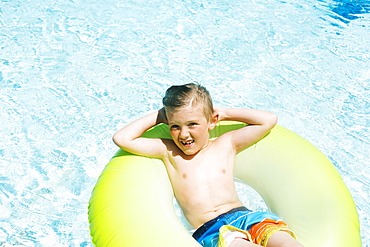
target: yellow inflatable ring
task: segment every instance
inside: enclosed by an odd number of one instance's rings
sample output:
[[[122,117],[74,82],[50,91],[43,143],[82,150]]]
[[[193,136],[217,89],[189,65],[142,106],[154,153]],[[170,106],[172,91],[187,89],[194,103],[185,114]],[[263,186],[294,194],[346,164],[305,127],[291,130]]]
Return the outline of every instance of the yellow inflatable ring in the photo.
[[[271,212],[275,213],[284,219],[295,233],[299,241],[306,247],[361,247],[361,241],[358,216],[354,202],[347,188],[333,165],[320,151],[307,141],[294,133],[280,126],[275,126],[273,130],[262,140],[239,153],[236,158],[235,175],[258,192],[267,204]],[[200,246],[191,236],[180,222],[175,213],[173,205],[173,192],[163,164],[161,160],[136,156],[120,149],[107,165],[98,180],[89,203],[89,218],[92,241],[97,247],[193,247]],[[233,122],[222,122],[211,132],[211,137],[216,137],[228,131],[244,126],[244,124]],[[168,127],[164,125],[159,125],[145,133],[145,137],[155,137],[170,138]]]

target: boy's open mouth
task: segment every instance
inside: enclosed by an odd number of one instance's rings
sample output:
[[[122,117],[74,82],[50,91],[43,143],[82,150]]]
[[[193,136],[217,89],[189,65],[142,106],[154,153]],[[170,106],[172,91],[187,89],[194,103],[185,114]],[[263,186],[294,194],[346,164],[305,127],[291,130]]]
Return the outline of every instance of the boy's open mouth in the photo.
[[[193,142],[194,144],[194,140],[190,140],[192,141],[185,141],[187,142],[181,141],[181,143],[185,146],[190,146]]]

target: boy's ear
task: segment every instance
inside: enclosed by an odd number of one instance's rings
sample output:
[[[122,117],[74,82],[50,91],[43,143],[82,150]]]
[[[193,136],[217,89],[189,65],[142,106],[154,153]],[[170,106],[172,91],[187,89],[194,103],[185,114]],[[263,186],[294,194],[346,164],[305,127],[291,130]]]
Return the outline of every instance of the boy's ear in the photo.
[[[213,115],[210,121],[209,129],[211,130],[215,127],[219,120],[219,114],[213,114]]]

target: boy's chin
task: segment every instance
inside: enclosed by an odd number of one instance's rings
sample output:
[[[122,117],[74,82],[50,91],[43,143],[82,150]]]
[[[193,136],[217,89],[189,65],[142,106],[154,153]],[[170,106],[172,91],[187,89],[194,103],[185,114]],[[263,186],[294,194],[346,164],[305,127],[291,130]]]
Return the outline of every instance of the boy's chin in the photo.
[[[185,155],[191,156],[199,152],[199,150],[195,150],[191,149],[193,150],[182,150]]]

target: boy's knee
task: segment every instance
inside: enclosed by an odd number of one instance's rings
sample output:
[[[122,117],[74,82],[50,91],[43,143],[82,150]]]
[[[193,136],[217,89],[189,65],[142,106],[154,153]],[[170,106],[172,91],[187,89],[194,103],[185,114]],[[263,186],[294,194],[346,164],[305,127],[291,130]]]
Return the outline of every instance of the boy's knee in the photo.
[[[231,243],[229,246],[230,247],[258,247],[261,245],[257,245],[250,242],[244,239],[237,239],[239,238],[236,239],[232,242]]]
[[[279,231],[273,234],[272,234],[267,243],[267,247],[303,247],[303,245],[301,244],[288,233],[283,231]]]

